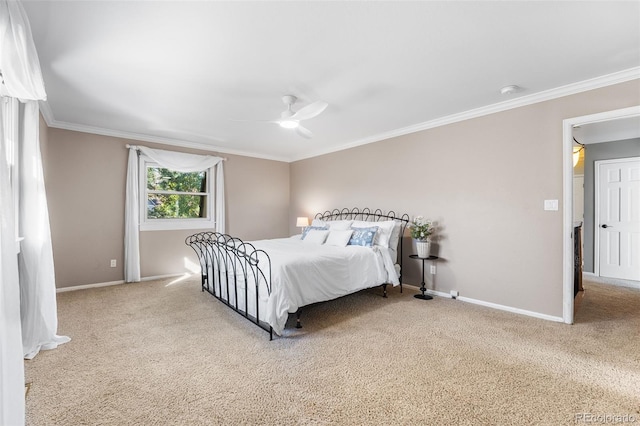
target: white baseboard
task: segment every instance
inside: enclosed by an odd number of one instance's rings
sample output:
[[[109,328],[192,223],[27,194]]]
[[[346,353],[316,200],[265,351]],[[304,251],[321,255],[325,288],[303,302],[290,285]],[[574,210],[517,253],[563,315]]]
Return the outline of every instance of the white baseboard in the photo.
[[[428,289],[426,291],[427,294],[432,295],[439,296],[437,297],[451,298],[450,294],[434,290]],[[420,291],[420,287],[416,285],[403,283],[403,287],[411,287],[419,291]]]
[[[83,285],[65,287],[57,288],[55,292],[59,293],[71,291],[81,290],[93,288],[104,287],[123,284],[125,283],[123,279],[118,281],[114,281],[108,282],[98,283]]]
[[[555,322],[564,322],[564,318],[540,313],[498,304],[461,296],[457,296],[456,300],[488,307],[495,309],[542,319]],[[437,296],[452,299],[451,294],[439,291],[427,289],[426,293]],[[408,286],[418,288],[417,286],[409,284],[403,284],[403,286]]]
[[[426,293],[432,295],[434,295],[439,297],[450,298],[450,299],[452,298],[450,294],[447,293],[434,290],[427,289]]]
[[[612,278],[598,276],[593,273],[589,272],[583,272],[583,277],[591,281],[598,283],[631,288],[640,289],[640,282],[638,281],[627,280]]]
[[[65,287],[57,288],[55,293],[59,293],[86,289],[104,287],[125,284],[124,280],[90,284]],[[146,277],[141,278],[141,282],[157,280],[162,279],[171,278],[179,276],[184,276],[184,273],[179,273],[173,274],[154,276]],[[135,284],[134,282],[129,284]]]
[[[496,309],[518,314],[537,318],[555,322],[564,322],[564,319],[561,317],[544,314],[536,312],[513,307],[493,303],[475,299],[464,297],[458,296],[457,299],[466,302]]]

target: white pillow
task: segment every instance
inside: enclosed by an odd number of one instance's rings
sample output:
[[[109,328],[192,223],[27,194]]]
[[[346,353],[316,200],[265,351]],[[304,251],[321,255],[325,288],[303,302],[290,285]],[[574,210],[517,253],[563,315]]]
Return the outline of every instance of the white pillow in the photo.
[[[316,227],[323,227],[328,226],[328,224],[327,222],[320,219],[313,219],[311,226]]]
[[[397,262],[398,254],[398,246],[400,238],[400,233],[403,222],[397,221],[392,231],[389,243],[389,248],[391,253],[391,257],[394,263]]]
[[[338,221],[332,221],[328,222],[330,230],[337,230],[341,231],[346,230],[350,230],[353,220],[340,220]]]
[[[326,240],[325,244],[335,246],[342,247],[346,247],[352,235],[353,230],[331,230]]]
[[[305,239],[308,232],[315,229],[318,230],[328,230],[329,228],[325,226],[324,227],[312,226],[308,226],[304,228],[302,233],[301,235],[301,239],[303,240]]]
[[[392,231],[391,234],[389,242],[389,248],[393,250],[397,250],[400,236],[402,222],[398,221],[394,221],[395,223]]]
[[[382,245],[380,246],[395,248],[390,246],[390,241],[392,232],[396,223],[396,220],[390,220],[386,221],[382,221],[378,222],[374,221],[354,221],[352,225],[353,228],[365,228],[375,226],[379,227],[374,240],[374,245]],[[396,248],[397,246],[397,240],[396,242]]]
[[[326,230],[321,230],[313,229],[310,230],[302,241],[306,243],[311,243],[320,245],[324,243],[330,231]]]
[[[330,230],[350,230],[351,226],[354,221],[352,220],[343,220],[329,221],[325,221],[318,219],[314,219],[311,226],[325,227],[329,227]]]

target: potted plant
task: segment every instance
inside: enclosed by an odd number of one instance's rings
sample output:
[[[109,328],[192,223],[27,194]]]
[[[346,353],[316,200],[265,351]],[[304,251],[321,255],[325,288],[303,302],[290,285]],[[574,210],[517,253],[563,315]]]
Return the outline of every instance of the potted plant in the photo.
[[[434,227],[432,221],[421,216],[416,216],[408,225],[412,237],[416,244],[417,255],[421,258],[427,258],[430,254],[430,237],[434,231]]]

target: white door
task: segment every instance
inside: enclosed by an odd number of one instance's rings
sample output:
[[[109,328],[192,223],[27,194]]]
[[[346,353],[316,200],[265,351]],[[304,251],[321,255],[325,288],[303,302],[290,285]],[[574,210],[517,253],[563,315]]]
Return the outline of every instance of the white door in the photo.
[[[599,256],[597,260],[599,276],[640,281],[640,157],[615,160],[595,161],[596,197],[595,222],[598,248],[596,252]]]

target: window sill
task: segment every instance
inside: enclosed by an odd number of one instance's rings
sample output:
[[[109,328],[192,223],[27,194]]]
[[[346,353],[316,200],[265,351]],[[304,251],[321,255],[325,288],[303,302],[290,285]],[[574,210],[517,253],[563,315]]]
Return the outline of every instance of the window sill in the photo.
[[[139,227],[140,231],[160,231],[183,230],[193,229],[194,230],[202,230],[204,229],[214,231],[215,229],[215,221],[183,220],[164,220],[157,222],[150,222],[142,223]]]

